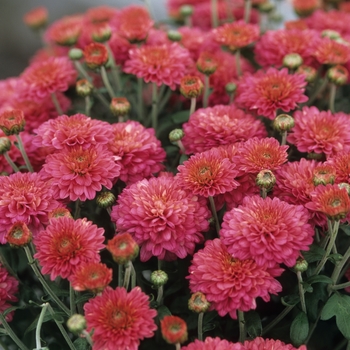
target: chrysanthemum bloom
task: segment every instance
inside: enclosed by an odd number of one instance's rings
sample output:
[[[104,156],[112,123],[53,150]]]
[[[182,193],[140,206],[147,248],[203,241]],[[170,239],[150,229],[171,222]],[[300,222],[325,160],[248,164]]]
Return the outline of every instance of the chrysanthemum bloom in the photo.
[[[198,313],[200,313],[208,311],[210,304],[207,300],[205,295],[204,294],[200,292],[196,292],[191,295],[191,297],[188,302],[188,308],[192,311]]]
[[[284,264],[290,267],[294,266],[301,250],[306,251],[313,240],[313,236],[314,232],[312,226],[308,223],[309,219],[309,212],[301,205],[297,206],[286,203],[276,198],[272,199],[268,197],[264,199],[258,196],[253,196],[244,198],[242,205],[225,213],[220,234],[223,243],[227,248],[228,252],[238,259],[254,259],[258,265],[262,266],[273,267],[277,264]]]
[[[109,350],[122,349],[137,350],[141,340],[152,337],[157,327],[153,319],[157,316],[157,311],[149,308],[149,303],[148,296],[142,292],[139,287],[133,288],[129,293],[123,288],[118,287],[114,290],[108,286],[102,294],[91,299],[84,305],[85,316],[87,323],[87,332],[94,330],[92,336],[93,348]]]
[[[196,68],[197,66],[198,71],[206,75],[210,75],[214,73],[218,67],[219,63],[215,57],[211,52],[207,51],[202,51],[204,52],[201,52],[196,63]]]
[[[63,115],[43,123],[39,128],[35,130],[36,136],[33,140],[34,144],[38,147],[45,146],[60,150],[75,146],[81,146],[85,149],[98,144],[103,145],[108,143],[112,137],[112,128],[110,124],[99,120],[93,119],[83,114],[78,114],[69,116]]]
[[[181,348],[183,350],[216,350],[220,349],[225,350],[246,350],[244,346],[240,343],[232,343],[224,339],[223,340],[217,337],[216,338],[206,337],[204,341],[201,341],[197,339],[193,342]]]
[[[342,151],[346,151],[349,150],[350,144],[350,121],[349,116],[341,112],[333,114],[329,111],[319,111],[316,107],[313,106],[309,107],[303,107],[303,110],[294,112],[295,125],[288,136],[287,141],[295,145],[300,152],[313,152],[319,154],[324,153],[327,157]]]
[[[301,350],[307,350],[307,349],[305,345],[301,345],[300,347],[296,348],[292,345],[290,344],[286,344],[283,342],[279,340],[268,339],[264,339],[260,337],[258,337],[253,340],[246,340],[243,345],[244,349],[247,350]]]
[[[328,159],[326,163],[330,165],[335,169],[336,177],[336,183],[342,183],[340,182],[350,183],[350,153],[348,152],[340,152],[335,154],[335,155]]]
[[[125,62],[124,72],[135,75],[139,78],[143,78],[146,83],[152,82],[160,86],[163,84],[169,86],[173,91],[176,87],[176,85],[180,84],[181,78],[185,75],[188,68],[192,63],[188,50],[187,50],[176,43],[168,44],[153,46],[153,45],[132,49],[129,51],[130,59]]]
[[[21,78],[24,84],[23,89],[23,94],[27,99],[40,100],[48,96],[53,93],[66,91],[69,87],[75,81],[77,74],[69,59],[65,57],[53,57],[44,61],[32,64],[22,73]]]
[[[304,17],[311,15],[314,11],[321,7],[321,3],[320,0],[306,0],[308,1],[302,0],[292,0],[292,5],[294,10],[299,16]]]
[[[0,312],[3,313],[4,311],[12,306],[10,303],[18,301],[18,298],[14,295],[18,293],[18,280],[11,276],[5,268],[0,264]],[[14,311],[8,313],[5,318],[9,323],[13,318]]]
[[[232,144],[236,142],[243,141],[256,137],[261,138],[267,135],[265,128],[262,122],[233,105],[228,106],[218,105],[211,108],[198,109],[191,115],[188,122],[183,125],[185,135],[182,141],[188,154],[206,151],[218,146]]]
[[[337,220],[344,219],[350,211],[350,199],[346,189],[345,188],[341,188],[337,185],[329,184],[325,186],[317,186],[314,191],[310,195],[312,202],[306,203],[306,207],[312,210],[321,212],[327,216],[331,220]]]
[[[131,44],[125,38],[121,37],[118,33],[114,32],[111,38],[108,43],[110,47],[114,57],[116,64],[121,66],[123,67],[125,63],[129,58],[129,50],[135,47]]]
[[[63,217],[73,218],[73,217],[70,212],[66,207],[61,206],[48,213],[48,217],[51,223],[52,218],[53,219],[55,219]]]
[[[305,65],[300,65],[296,71],[297,74],[303,74],[307,82],[310,83],[314,82],[317,76],[317,70],[313,67]]]
[[[134,121],[126,121],[128,122],[113,124],[112,127],[112,135],[109,141],[109,148],[115,156],[119,157],[118,163],[121,165],[120,176],[121,180],[129,184],[147,178],[160,171],[165,167],[161,164],[165,160],[166,154],[162,147],[160,142],[155,136],[155,132],[153,128],[146,128],[138,122]]]
[[[206,197],[213,196],[231,191],[239,185],[235,178],[238,174],[238,172],[235,168],[235,164],[231,162],[228,158],[223,158],[219,151],[216,148],[194,155],[177,168],[179,172],[176,176],[179,181],[179,185],[185,189],[190,191],[195,195],[200,195]]]
[[[209,229],[208,219],[211,215],[206,205],[206,201],[195,196],[195,194],[182,189],[174,177],[168,176],[159,176],[161,177],[142,180],[124,189],[118,198],[118,204],[112,208],[111,218],[116,224],[118,231],[128,231],[140,246],[140,257],[142,261],[147,261],[153,256],[167,260],[173,260],[177,257],[184,258],[189,254],[193,253],[196,244],[203,240],[202,233]]]
[[[4,236],[12,225],[19,221],[24,222],[35,235],[39,229],[42,229],[43,225],[48,223],[48,213],[58,207],[59,203],[54,199],[53,192],[49,183],[45,182],[38,173],[16,173],[9,176],[5,176],[1,177],[0,186],[0,241],[2,244],[6,243]]]
[[[273,120],[276,116],[276,111],[280,109],[285,112],[289,112],[297,107],[298,103],[302,103],[307,101],[308,97],[304,94],[306,83],[303,75],[295,74],[288,74],[288,69],[284,68],[279,71],[274,68],[269,68],[266,72],[260,71],[253,75],[244,75],[238,85],[237,97],[236,102],[250,110],[254,110],[260,115]]]
[[[254,260],[241,260],[234,258],[228,253],[227,249],[219,239],[206,242],[205,248],[194,254],[192,264],[189,268],[190,275],[188,277],[190,285],[190,289],[192,293],[200,291],[206,295],[207,299],[211,304],[211,309],[215,309],[220,316],[225,316],[228,312],[232,318],[237,319],[236,310],[247,311],[256,308],[256,298],[260,297],[266,302],[270,300],[270,294],[276,294],[282,290],[280,283],[272,277],[281,274],[282,269],[278,268],[269,271],[264,267],[258,266]]]
[[[315,186],[321,185],[334,184],[336,176],[336,169],[330,164],[324,163],[319,165],[314,169],[313,174],[313,179]]]
[[[32,238],[32,234],[28,227],[25,223],[21,222],[17,222],[11,226],[7,233],[5,237],[6,241],[13,247],[22,247],[29,244],[31,242]]]
[[[74,15],[70,16],[66,16],[53,23],[47,30],[45,34],[45,38],[47,42],[52,42],[59,45],[69,46],[74,45],[77,41],[81,33],[83,26],[83,16],[79,15]]]
[[[152,27],[154,23],[151,18],[146,8],[139,6],[128,6],[119,12],[117,21],[117,26],[118,34],[123,37],[127,39],[130,43],[140,42],[145,40],[148,34],[148,32]]]
[[[45,27],[48,21],[48,13],[47,8],[46,8],[42,6],[34,9],[26,13],[23,18],[24,23],[33,29],[39,29]]]
[[[167,343],[172,344],[182,343],[186,341],[188,337],[187,329],[187,325],[185,321],[179,317],[171,315],[166,315],[160,322],[161,329],[162,335],[164,339]]]
[[[256,174],[262,170],[269,170],[274,171],[287,161],[287,150],[290,146],[281,146],[277,140],[273,138],[266,138],[260,139],[255,137],[243,143],[239,149],[237,154],[234,159],[237,165],[237,168],[241,171]]]
[[[304,30],[309,29],[308,25],[306,23],[303,19],[296,19],[298,20],[293,20],[287,21],[284,23],[285,29],[290,30],[296,29],[300,30]]]
[[[89,290],[96,294],[102,292],[109,284],[112,280],[112,269],[110,269],[104,264],[97,262],[84,262],[79,265],[75,272],[71,275],[70,280],[72,286],[74,290],[79,291],[84,291]]]
[[[317,45],[315,49],[314,54],[315,58],[322,64],[331,64],[329,65],[343,64],[347,63],[350,59],[350,47],[337,42],[329,38],[325,37],[320,40]]]
[[[104,248],[104,230],[99,228],[90,221],[85,218],[75,220],[68,217],[63,217],[51,220],[49,225],[34,238],[34,242],[37,252],[34,256],[39,262],[42,267],[42,274],[49,274],[52,281],[58,276],[65,278],[70,278],[77,270],[81,264],[88,262],[99,262],[100,258],[99,251]]]
[[[47,156],[46,161],[40,173],[44,178],[50,182],[55,196],[55,198],[75,200],[79,199],[83,201],[94,198],[97,192],[102,190],[102,186],[111,189],[113,185],[113,181],[120,175],[120,165],[115,162],[113,155],[107,148],[102,145],[91,146],[85,150],[83,146],[77,145]]]
[[[95,69],[105,65],[108,61],[108,52],[106,46],[102,44],[94,42],[95,43],[91,43],[84,48],[84,56],[86,65],[91,69]]]
[[[283,59],[287,54],[296,53],[302,57],[304,64],[311,65],[315,59],[312,56],[315,50],[315,46],[319,41],[319,34],[313,30],[307,30],[293,29],[289,30],[283,29],[279,30],[267,31],[255,45],[255,56],[258,63],[264,67],[272,66],[281,67],[283,62]]]
[[[214,40],[222,45],[228,47],[229,51],[234,51],[238,49],[242,48],[256,41],[259,37],[259,26],[254,24],[246,23],[242,20],[241,20],[230,23],[226,23],[218,28],[213,29]]]
[[[25,122],[24,114],[23,111],[14,109],[16,110],[9,110],[5,111],[0,114],[0,129],[4,132],[6,136],[14,135],[14,134],[18,135],[20,132],[24,130]]]
[[[201,95],[203,90],[204,85],[202,81],[198,76],[186,75],[181,79],[180,84],[180,92],[184,97],[189,98],[195,98]]]
[[[346,84],[348,80],[349,76],[349,72],[348,71],[344,66],[340,65],[336,65],[328,69],[327,74],[327,76],[330,82],[335,84],[337,86],[341,86]]]
[[[114,18],[118,13],[117,9],[113,7],[107,6],[101,5],[103,6],[98,6],[90,8],[85,12],[85,19],[92,23],[99,23],[108,22]]]
[[[111,254],[114,260],[119,264],[124,264],[135,259],[139,253],[139,247],[135,241],[129,233],[125,232],[123,233],[119,233],[114,236],[114,238],[108,241],[106,248]]]

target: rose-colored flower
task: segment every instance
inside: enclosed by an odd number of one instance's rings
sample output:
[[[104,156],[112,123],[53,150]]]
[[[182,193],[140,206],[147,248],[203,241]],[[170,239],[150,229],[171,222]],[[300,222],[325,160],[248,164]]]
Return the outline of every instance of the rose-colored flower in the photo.
[[[311,15],[314,11],[321,7],[321,1],[319,0],[292,0],[292,5],[294,10],[299,16],[304,17]]]
[[[138,122],[134,121],[126,121],[128,122],[113,124],[112,127],[112,135],[109,141],[109,148],[112,153],[119,158],[120,158],[118,162],[121,166],[120,175],[120,179],[127,183],[132,183],[147,178],[160,171],[165,167],[161,164],[165,160],[166,154],[161,145],[160,141],[156,138],[154,129],[150,128],[146,128]]]
[[[89,22],[94,23],[99,23],[108,22],[112,20],[118,13],[117,9],[113,7],[102,5],[103,6],[98,6],[90,8],[86,11],[85,16],[85,17]]]
[[[259,37],[259,26],[254,24],[247,23],[243,20],[239,20],[231,23],[227,23],[217,28],[213,29],[214,40],[224,46],[228,47],[229,50],[234,51],[242,48],[256,41]]]
[[[129,232],[141,248],[140,255],[141,261],[148,261],[152,256],[156,256],[160,259],[173,260],[177,257],[184,258],[189,254],[193,254],[195,244],[203,240],[202,232],[207,231],[209,227],[207,219],[211,216],[204,200],[185,190],[181,189],[180,185],[172,176],[159,176],[161,177],[142,180],[124,189],[118,198],[118,204],[112,208],[111,219],[116,222],[117,230]]]
[[[74,290],[79,291],[83,291],[88,290],[94,293],[99,293],[103,291],[109,284],[112,280],[112,269],[110,269],[104,264],[97,262],[91,262],[87,262],[81,263],[74,273],[70,277],[70,281],[72,286]]]
[[[233,105],[228,106],[218,105],[212,108],[207,108],[199,109],[191,115],[189,121],[183,125],[185,135],[182,141],[187,153],[188,154],[206,151],[218,146],[232,144],[241,141],[245,141],[251,138],[256,137],[261,138],[267,135],[264,125],[261,121],[239,109]]]
[[[222,341],[220,338],[216,337],[217,338],[206,337],[204,341],[201,341],[197,339],[193,342],[181,348],[183,350],[245,350],[245,347],[240,343],[232,343],[224,339]]]
[[[102,294],[91,299],[84,305],[85,316],[87,323],[87,331],[94,330],[92,337],[94,348],[108,350],[122,349],[137,350],[141,340],[152,337],[157,327],[154,322],[153,318],[155,318],[157,314],[156,310],[150,309],[147,295],[143,293],[139,287],[132,289],[129,293],[123,288],[118,287],[114,290],[108,286]]]
[[[284,24],[284,25],[287,30],[292,30],[296,29],[300,30],[304,30],[308,29],[308,27],[306,23],[303,19],[297,19],[295,20],[286,21]]]
[[[338,152],[349,150],[350,144],[350,120],[349,116],[341,112],[333,114],[329,111],[319,111],[316,107],[312,106],[310,107],[303,107],[303,109],[294,113],[295,126],[291,131],[287,139],[290,143],[295,145],[300,152],[312,152],[320,154],[324,153],[326,156],[330,156]]]
[[[57,219],[51,219],[50,224],[34,238],[34,242],[37,252],[34,256],[39,262],[42,267],[42,274],[49,274],[52,281],[58,276],[65,278],[70,278],[76,272],[80,265],[86,262],[99,262],[100,258],[99,251],[105,247],[103,243],[104,239],[104,230],[99,228],[90,221],[85,218],[75,220],[68,217],[61,217]]]
[[[335,169],[336,177],[336,183],[350,183],[350,153],[348,152],[341,152],[337,153],[329,159],[328,159],[326,163],[330,165]]]
[[[109,240],[107,244],[106,249],[110,252],[112,256],[114,261],[115,261],[119,264],[125,264],[130,261],[134,260],[137,256],[139,252],[139,248],[136,242],[128,232],[119,233],[112,238],[114,239]]]
[[[304,94],[306,83],[303,75],[295,74],[288,74],[288,69],[285,68],[279,71],[274,68],[270,68],[265,72],[259,71],[253,75],[244,75],[238,85],[237,98],[236,103],[250,110],[254,110],[260,115],[273,120],[276,116],[277,109],[280,109],[285,112],[288,112],[295,109],[299,103],[307,102],[308,98]]]
[[[23,85],[22,89],[24,97],[30,100],[32,99],[41,102],[39,101],[53,93],[62,92],[68,90],[69,86],[75,81],[77,74],[71,62],[65,57],[52,57],[44,61],[32,64],[22,73],[21,78]]]
[[[108,52],[106,46],[100,43],[93,42],[93,43],[88,44],[84,49],[84,56],[86,65],[91,69],[95,69],[105,65],[108,61]]]
[[[5,267],[0,264],[0,312],[3,313],[4,311],[12,306],[10,303],[18,301],[18,298],[14,295],[18,293],[18,286],[19,282],[13,277],[9,274]],[[9,322],[13,319],[14,310],[6,315],[5,319]]]
[[[256,298],[260,297],[266,302],[270,300],[270,294],[276,294],[282,290],[280,283],[272,277],[281,274],[282,269],[278,268],[269,271],[264,267],[258,266],[254,260],[241,260],[234,258],[228,253],[227,249],[219,239],[206,242],[205,248],[194,254],[192,264],[189,269],[190,274],[188,277],[190,285],[190,289],[192,293],[200,291],[206,295],[207,299],[211,304],[211,308],[216,310],[220,316],[225,316],[228,312],[232,318],[237,319],[236,310],[247,311],[256,308]]]
[[[251,196],[244,199],[242,205],[225,213],[220,234],[223,243],[227,248],[228,252],[238,259],[254,259],[258,265],[272,267],[282,263],[290,267],[294,266],[301,250],[306,251],[313,240],[314,231],[309,222],[309,213],[302,205],[296,206],[282,201],[277,198],[272,199],[268,197],[264,199],[258,196]]]
[[[33,29],[38,29],[43,27],[47,24],[48,18],[48,11],[46,7],[41,6],[34,9],[26,13],[23,18],[24,23]]]
[[[329,38],[326,37],[319,41],[315,49],[314,54],[315,58],[322,64],[328,64],[332,65],[341,64],[346,64],[350,59],[350,47],[337,42]]]
[[[180,84],[181,79],[186,73],[188,68],[193,63],[187,50],[176,43],[171,44],[157,45],[143,46],[139,48],[132,49],[129,51],[130,59],[125,62],[124,71],[127,73],[136,75],[139,78],[143,78],[146,83],[152,82],[160,86],[163,84],[169,86],[173,91],[176,87],[176,85]]]
[[[258,337],[253,340],[246,340],[243,345],[245,350],[299,350],[307,350],[306,346],[304,345],[299,346],[301,347],[296,348],[292,345],[290,344],[286,344],[283,342],[279,340],[268,339],[264,339],[260,337]]]
[[[117,64],[123,67],[125,63],[129,58],[129,50],[135,47],[131,44],[124,38],[119,35],[115,32],[113,32],[111,38],[108,43],[110,47],[114,57],[116,64]]]
[[[165,339],[167,343],[172,344],[182,343],[186,341],[188,337],[187,326],[185,321],[179,317],[171,315],[166,315],[160,322],[161,330],[163,338]]]
[[[14,135],[18,135],[20,132],[24,130],[25,122],[24,114],[22,110],[14,109],[12,110],[7,110],[1,113],[0,114],[0,129],[4,132],[6,136]]]
[[[48,223],[48,213],[58,207],[59,203],[54,199],[53,192],[49,183],[45,182],[38,173],[16,173],[9,176],[2,176],[0,183],[0,243],[6,243],[4,236],[12,225],[19,221],[24,222],[35,235],[44,225]]]

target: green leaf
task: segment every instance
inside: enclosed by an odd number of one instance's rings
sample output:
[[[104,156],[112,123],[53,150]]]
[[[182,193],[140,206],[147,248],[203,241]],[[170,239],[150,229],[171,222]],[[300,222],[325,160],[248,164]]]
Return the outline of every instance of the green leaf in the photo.
[[[255,311],[249,311],[244,314],[245,326],[246,330],[248,334],[251,338],[255,338],[261,336],[262,332],[262,325],[261,320],[259,314]]]
[[[189,157],[185,154],[183,154],[180,156],[179,165],[181,165],[187,160],[188,160]]]
[[[335,264],[340,261],[342,260],[343,256],[341,254],[337,253],[338,254],[333,254],[329,255],[328,259],[334,264]]]
[[[166,306],[162,305],[161,306],[157,308],[158,316],[159,320],[161,320],[166,316],[172,315],[170,311]]]
[[[300,298],[299,295],[288,295],[281,298],[281,303],[285,306],[294,306],[300,302]]]
[[[301,283],[303,284],[304,291],[310,293],[314,292],[313,291],[313,287],[311,286],[312,285],[306,282]]]
[[[44,316],[43,323],[50,321],[54,319],[56,322],[63,323],[66,315],[65,313],[59,311],[55,311],[54,318],[48,311]],[[35,319],[28,327],[25,331],[24,334],[25,335],[31,331],[35,329],[36,329],[40,314]]]
[[[295,346],[299,346],[304,343],[308,335],[309,331],[309,322],[306,314],[302,311],[294,318],[294,319],[291,325],[290,331],[290,335],[292,342]]]
[[[176,113],[171,116],[172,121],[177,124],[181,124],[188,121],[189,119],[189,110],[184,110],[186,111],[181,111]]]
[[[303,282],[306,283],[310,284],[318,283],[324,283],[328,284],[333,283],[332,279],[330,277],[323,275],[318,275],[316,276],[312,276],[308,278]]]
[[[303,251],[302,254],[306,261],[309,263],[315,262],[321,260],[325,253],[325,250],[315,244],[312,244],[309,251]]]
[[[310,322],[315,322],[318,318],[319,311],[321,306],[323,306],[324,302],[328,299],[327,284],[323,283],[317,283],[313,284],[313,292],[311,293],[306,293],[305,296],[305,301],[307,306],[307,310],[308,316]]]
[[[322,311],[321,316],[321,320],[327,320],[336,315],[336,323],[338,328],[345,338],[350,339],[350,296],[341,294],[340,293],[336,293],[329,298]]]
[[[340,225],[339,229],[343,231],[346,235],[350,236],[350,225],[347,225],[344,224]]]
[[[90,349],[89,345],[86,340],[85,338],[77,338],[73,343],[76,349],[77,350],[86,350]]]

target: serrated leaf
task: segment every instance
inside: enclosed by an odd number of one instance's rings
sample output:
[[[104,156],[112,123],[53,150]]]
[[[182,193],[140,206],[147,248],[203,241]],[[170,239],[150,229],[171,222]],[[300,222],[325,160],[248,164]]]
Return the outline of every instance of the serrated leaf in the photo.
[[[316,276],[312,276],[306,279],[304,282],[310,284],[310,285],[316,283],[324,283],[328,284],[333,283],[332,279],[330,277],[323,275],[318,275]]]
[[[310,322],[315,322],[318,318],[318,316],[321,304],[323,305],[323,304],[328,298],[327,285],[324,283],[316,283],[313,285],[313,289],[314,289],[312,293],[306,293],[305,295],[305,299],[307,307],[307,311]]]
[[[288,295],[281,298],[281,303],[285,306],[294,306],[300,302],[300,298],[299,295]]]
[[[244,314],[245,326],[246,330],[248,334],[251,338],[255,338],[261,336],[262,332],[262,325],[261,320],[259,314],[255,311],[249,311]]]
[[[159,320],[161,320],[166,316],[172,315],[170,311],[166,306],[162,305],[161,306],[157,308],[158,316]]]
[[[321,316],[321,320],[327,320],[336,315],[336,323],[338,328],[345,338],[350,339],[350,296],[341,294],[340,293],[336,293],[329,298],[322,311]]]
[[[317,245],[316,244],[312,244],[309,251],[303,251],[302,254],[306,261],[309,263],[315,262],[321,260],[325,253],[325,250]]]
[[[309,322],[306,314],[302,311],[294,318],[294,319],[291,325],[290,331],[290,335],[292,342],[295,346],[299,346],[304,343],[308,335],[309,331]]]
[[[175,123],[177,124],[181,124],[187,122],[189,119],[189,110],[185,110],[187,111],[181,111],[176,113],[171,116],[171,120]]]

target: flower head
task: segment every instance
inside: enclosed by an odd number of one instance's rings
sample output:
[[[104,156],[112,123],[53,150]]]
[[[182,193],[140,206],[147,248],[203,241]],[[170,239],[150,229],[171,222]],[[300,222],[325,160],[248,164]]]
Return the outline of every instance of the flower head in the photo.
[[[260,337],[258,337],[253,340],[246,340],[243,345],[245,350],[299,350],[307,350],[306,346],[304,345],[301,346],[297,348],[290,344],[286,344],[283,342],[279,340],[269,339],[264,339]]]
[[[198,71],[204,74],[209,75],[213,74],[216,70],[219,64],[219,63],[216,58],[211,52],[207,51],[202,51],[200,54],[196,63],[196,68],[197,66]]]
[[[14,109],[15,110],[7,110],[1,113],[0,116],[0,129],[4,132],[6,136],[17,134],[17,136],[20,132],[24,130],[25,122],[24,114],[23,111]]]
[[[334,65],[339,64],[343,64],[347,63],[350,59],[350,47],[337,42],[329,38],[325,37],[318,44],[314,53],[315,56],[318,61],[323,64],[329,64]]]
[[[102,293],[102,294],[91,299],[84,305],[84,308],[88,331],[94,330],[92,337],[95,348],[108,350],[121,349],[137,350],[141,339],[152,337],[157,328],[153,319],[157,314],[156,310],[150,309],[147,295],[143,293],[139,287],[132,289],[129,293],[123,288],[118,287],[114,290],[108,286]]]
[[[245,347],[240,343],[232,343],[224,339],[223,340],[217,337],[216,338],[206,337],[204,341],[201,341],[197,339],[193,342],[189,344],[186,346],[182,347],[182,350],[235,350],[245,350]]]
[[[130,234],[126,232],[120,233],[114,236],[114,238],[108,241],[106,248],[110,252],[112,256],[114,261],[115,261],[119,264],[125,264],[129,261],[133,260],[138,256],[139,252],[139,248],[137,244]]]
[[[163,338],[165,339],[167,343],[172,344],[182,343],[186,341],[188,337],[187,326],[185,321],[179,317],[170,315],[166,315],[160,322],[161,330]]]
[[[191,294],[191,297],[188,302],[188,306],[190,310],[195,312],[198,313],[206,312],[209,308],[210,307],[210,303],[207,301],[206,297],[203,293],[199,292],[198,292]]]
[[[23,18],[24,23],[29,27],[33,29],[39,29],[45,27],[48,21],[48,12],[46,7],[41,6],[34,9],[26,13]]]
[[[336,176],[336,182],[338,183],[342,182],[346,183],[350,183],[350,152],[341,152],[334,154],[331,158],[327,160],[327,164],[331,165],[335,170]]]
[[[4,311],[12,306],[10,303],[18,301],[18,298],[14,295],[18,293],[18,286],[19,282],[13,277],[9,274],[5,267],[0,264],[0,312],[3,313]],[[13,318],[14,310],[13,312],[8,313],[5,318],[9,323]]]
[[[107,49],[105,45],[98,43],[94,42],[89,44],[84,48],[84,56],[86,65],[91,69],[95,69],[105,65],[108,61],[108,53]]]
[[[25,223],[21,222],[16,222],[18,223],[13,224],[8,231],[5,238],[8,243],[13,247],[22,247],[29,244],[31,242],[32,238],[32,234]]]
[[[281,285],[265,267],[261,267],[256,264],[254,260],[240,260],[232,257],[223,244],[219,239],[206,242],[205,248],[194,254],[192,264],[189,269],[190,275],[188,276],[191,292],[200,292],[204,293],[211,304],[211,309],[216,309],[220,316],[225,316],[228,312],[232,318],[236,318],[236,310],[247,311],[256,308],[256,298],[261,297],[265,301],[269,301],[270,297],[269,293],[276,294],[282,290]],[[274,269],[273,274],[277,274],[281,273],[281,269]]]
[[[313,229],[309,223],[309,213],[302,205],[296,206],[282,201],[277,198],[272,199],[268,197],[264,199],[258,196],[245,197],[242,205],[225,213],[220,235],[223,243],[227,248],[228,252],[238,259],[254,259],[258,265],[263,266],[273,267],[277,264],[283,263],[290,267],[294,266],[301,250],[308,250],[313,240]]]
[[[181,79],[180,86],[180,91],[183,96],[187,98],[194,98],[200,96],[202,93],[204,85],[199,77],[195,76],[186,75]]]
[[[296,108],[298,103],[306,102],[309,99],[304,94],[306,83],[303,75],[295,74],[291,75],[286,68],[282,69],[279,71],[274,68],[270,68],[265,72],[259,71],[253,75],[245,75],[239,83],[238,86],[238,90],[237,103],[249,109],[257,112],[258,114],[273,120],[276,116],[276,111],[280,109],[285,112],[288,112]]]
[[[124,189],[118,198],[118,204],[112,208],[111,219],[116,222],[117,230],[126,231],[130,233],[141,248],[140,255],[141,261],[148,261],[153,255],[160,259],[173,260],[177,257],[184,258],[189,254],[193,253],[196,244],[203,240],[202,232],[208,230],[209,226],[207,219],[211,216],[205,202],[193,194],[182,189],[176,179],[170,176],[159,176],[161,177],[142,180]]]
[[[34,242],[37,252],[34,256],[39,262],[42,267],[42,274],[49,274],[52,281],[58,276],[65,278],[70,278],[78,269],[81,264],[88,262],[100,262],[99,251],[104,248],[104,235],[103,237],[104,230],[98,227],[91,222],[84,218],[75,220],[68,217],[63,217],[56,219],[52,219],[47,228],[34,238]]]

